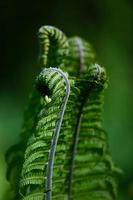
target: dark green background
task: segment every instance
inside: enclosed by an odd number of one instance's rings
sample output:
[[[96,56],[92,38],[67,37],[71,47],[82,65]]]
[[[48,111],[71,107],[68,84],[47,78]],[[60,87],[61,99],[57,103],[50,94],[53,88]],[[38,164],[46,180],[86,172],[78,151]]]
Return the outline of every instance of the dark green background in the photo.
[[[69,36],[78,35],[90,41],[96,49],[99,61],[99,63],[106,67],[109,77],[109,87],[105,94],[104,125],[109,134],[109,142],[113,158],[120,167],[124,170],[124,174],[120,184],[119,200],[126,200],[133,199],[133,125],[132,121],[133,113],[133,108],[132,104],[133,98],[133,92],[132,87],[133,83],[132,52],[132,41],[133,1],[127,0],[67,0],[69,1],[57,0],[37,1],[25,0],[21,1],[17,0],[4,0],[0,2],[0,11],[1,15],[0,20],[0,73],[0,133],[0,200],[4,200],[3,196],[8,185],[5,179],[5,171],[4,154],[7,148],[18,140],[18,136],[21,126],[24,107],[27,102],[27,98],[38,70],[38,55],[39,49],[37,35],[38,28],[43,25],[53,25],[64,31]]]

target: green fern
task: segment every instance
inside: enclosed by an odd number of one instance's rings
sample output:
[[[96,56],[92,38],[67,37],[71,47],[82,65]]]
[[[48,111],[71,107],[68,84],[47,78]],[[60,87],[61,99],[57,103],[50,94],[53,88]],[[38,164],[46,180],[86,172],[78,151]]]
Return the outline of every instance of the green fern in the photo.
[[[11,183],[14,194],[14,199],[31,200],[71,199],[76,200],[80,199],[93,200],[115,200],[117,197],[117,180],[121,170],[115,166],[110,155],[107,140],[107,135],[102,126],[102,111],[104,90],[107,86],[107,79],[105,70],[100,65],[96,64],[96,57],[93,48],[89,43],[78,37],[74,37],[69,39],[59,30],[50,26],[44,26],[39,29],[40,50],[41,48],[40,57],[41,65],[44,68],[36,80],[35,86],[31,95],[28,107],[25,112],[24,123],[21,133],[20,142],[9,149],[6,155],[7,165],[8,163],[7,178]]]

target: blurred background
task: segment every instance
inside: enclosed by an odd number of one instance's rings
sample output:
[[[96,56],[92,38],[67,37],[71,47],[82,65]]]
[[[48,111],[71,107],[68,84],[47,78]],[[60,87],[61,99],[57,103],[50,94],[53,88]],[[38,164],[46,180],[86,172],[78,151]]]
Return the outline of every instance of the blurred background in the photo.
[[[133,33],[132,29],[133,17],[133,1],[127,0],[113,0],[109,1],[105,0],[53,0],[40,0],[36,1],[26,0],[21,1],[13,0],[0,0],[0,11],[1,15],[0,20],[0,102],[0,200],[4,200],[3,196],[8,186],[5,177],[5,172],[6,168],[4,160],[4,154],[8,147],[18,141],[18,136],[22,121],[24,108],[28,100],[28,95],[32,88],[33,82],[38,70],[38,56],[39,48],[37,34],[38,28],[43,25],[52,25],[57,27],[70,36],[78,35],[91,42],[96,50],[99,63],[106,67],[109,78],[109,86],[105,94],[104,119],[104,126],[109,134],[109,142],[113,158],[118,165],[125,171],[120,183],[119,200],[133,200],[133,123],[132,119],[133,115],[133,108],[132,104],[133,100],[133,73],[132,58],[133,46],[132,41]]]

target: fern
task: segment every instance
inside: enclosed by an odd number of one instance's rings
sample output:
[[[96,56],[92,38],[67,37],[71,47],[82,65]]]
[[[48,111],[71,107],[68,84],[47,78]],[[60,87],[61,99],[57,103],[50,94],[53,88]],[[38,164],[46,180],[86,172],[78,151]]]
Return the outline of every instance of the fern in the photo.
[[[21,133],[20,142],[9,149],[6,155],[7,165],[8,163],[7,177],[13,186],[14,194],[14,199],[30,200],[73,199],[77,200],[83,198],[87,200],[115,200],[117,197],[117,185],[118,175],[122,172],[115,165],[111,157],[107,141],[107,134],[102,127],[102,111],[104,90],[107,86],[107,78],[105,70],[100,65],[96,64],[96,57],[93,48],[89,43],[78,37],[74,37],[69,39],[58,29],[50,26],[44,26],[39,29],[40,51],[40,58],[41,64],[44,68],[39,75],[36,80],[35,86],[31,95],[28,107],[25,112],[24,123]]]

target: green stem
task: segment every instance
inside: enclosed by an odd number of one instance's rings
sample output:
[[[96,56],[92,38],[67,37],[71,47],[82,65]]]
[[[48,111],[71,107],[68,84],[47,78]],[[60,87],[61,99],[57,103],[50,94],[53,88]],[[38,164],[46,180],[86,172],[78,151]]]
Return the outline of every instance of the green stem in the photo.
[[[60,74],[63,78],[65,82],[66,86],[66,94],[64,98],[63,102],[61,106],[61,111],[59,112],[58,119],[59,119],[56,123],[55,132],[54,132],[51,144],[50,151],[48,157],[48,163],[46,173],[46,186],[45,184],[46,192],[46,200],[51,200],[52,198],[52,180],[53,172],[54,160],[56,149],[56,148],[58,141],[60,131],[63,118],[66,107],[66,103],[67,104],[70,92],[70,84],[68,79],[64,73],[60,70],[59,69],[51,68],[52,69],[57,72],[60,73]]]

